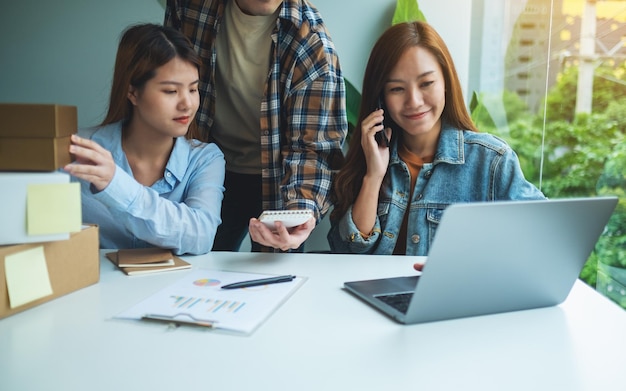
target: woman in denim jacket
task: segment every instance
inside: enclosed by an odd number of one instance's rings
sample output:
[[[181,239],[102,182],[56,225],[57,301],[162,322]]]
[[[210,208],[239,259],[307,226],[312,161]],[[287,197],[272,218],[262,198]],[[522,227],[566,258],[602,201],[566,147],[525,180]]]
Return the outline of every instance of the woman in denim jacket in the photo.
[[[357,129],[362,131],[353,133],[345,165],[334,180],[335,204],[328,236],[331,252],[342,253],[427,255],[443,210],[452,203],[505,200],[529,200],[545,198],[541,191],[525,179],[515,152],[501,139],[485,133],[478,133],[465,105],[459,80],[450,54],[443,40],[431,26],[421,21],[394,25],[380,37],[373,49],[364,75],[363,92]]]

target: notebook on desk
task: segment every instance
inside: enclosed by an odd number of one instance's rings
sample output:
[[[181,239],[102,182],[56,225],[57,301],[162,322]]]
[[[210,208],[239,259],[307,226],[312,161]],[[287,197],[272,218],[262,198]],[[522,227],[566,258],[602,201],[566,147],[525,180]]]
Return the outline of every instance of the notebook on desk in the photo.
[[[560,305],[568,295],[618,202],[617,197],[596,197],[530,201],[508,201],[481,203],[454,204],[445,209],[421,275],[370,280],[344,282],[345,289],[402,324],[412,324]],[[395,308],[403,299],[407,299],[405,312]]]

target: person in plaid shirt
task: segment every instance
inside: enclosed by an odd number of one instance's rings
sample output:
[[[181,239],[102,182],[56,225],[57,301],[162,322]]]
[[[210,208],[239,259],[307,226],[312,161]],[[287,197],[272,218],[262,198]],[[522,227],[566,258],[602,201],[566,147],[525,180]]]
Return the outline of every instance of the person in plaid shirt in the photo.
[[[250,233],[253,251],[270,251],[300,249],[315,226],[329,210],[332,176],[343,162],[342,144],[348,129],[345,106],[345,86],[336,51],[319,12],[306,0],[167,0],[164,24],[179,29],[190,39],[204,62],[200,83],[201,103],[197,118],[199,133],[196,138],[217,143],[226,157],[225,195],[222,210],[222,221],[212,250],[238,251],[246,233]],[[280,210],[307,209],[314,211],[314,218],[299,226],[288,229],[278,222],[272,231],[255,218],[264,210]]]

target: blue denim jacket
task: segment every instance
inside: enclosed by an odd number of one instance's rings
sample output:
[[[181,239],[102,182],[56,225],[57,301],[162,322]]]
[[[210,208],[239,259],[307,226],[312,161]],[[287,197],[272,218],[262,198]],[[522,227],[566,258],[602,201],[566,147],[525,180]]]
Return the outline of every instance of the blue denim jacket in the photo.
[[[505,200],[532,200],[545,198],[541,191],[525,179],[516,154],[504,141],[490,134],[459,130],[443,126],[434,161],[424,165],[417,179],[412,197],[409,201],[410,174],[407,167],[397,154],[397,136],[390,147],[390,163],[380,191],[377,216],[373,234],[367,240],[362,237],[353,221],[351,206],[341,219],[331,222],[331,228],[327,236],[332,253],[393,254],[405,211],[409,208],[406,250],[406,255],[427,255],[444,209],[454,203]]]

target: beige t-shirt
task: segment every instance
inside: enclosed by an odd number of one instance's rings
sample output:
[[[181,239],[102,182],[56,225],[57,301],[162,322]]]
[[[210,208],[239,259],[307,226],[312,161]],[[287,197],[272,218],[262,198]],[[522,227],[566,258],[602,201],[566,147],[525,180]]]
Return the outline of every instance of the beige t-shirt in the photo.
[[[261,174],[260,124],[260,113],[265,84],[268,76],[271,45],[271,36],[280,8],[275,14],[268,16],[254,16],[243,13],[235,1],[227,1],[222,24],[216,42],[217,58],[216,81],[216,107],[215,122],[212,134],[225,156],[227,170],[247,174]]]

